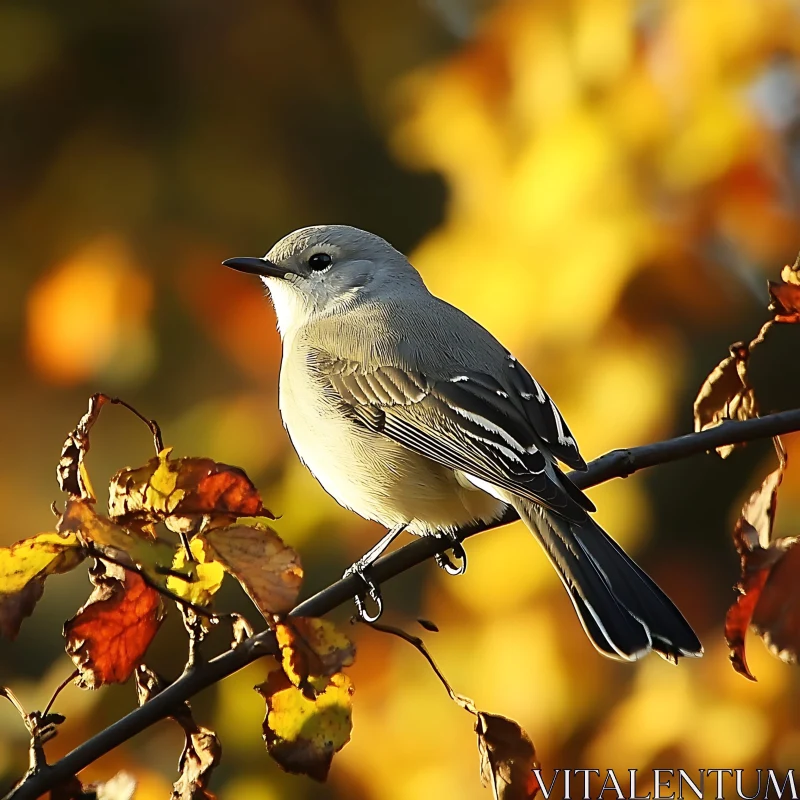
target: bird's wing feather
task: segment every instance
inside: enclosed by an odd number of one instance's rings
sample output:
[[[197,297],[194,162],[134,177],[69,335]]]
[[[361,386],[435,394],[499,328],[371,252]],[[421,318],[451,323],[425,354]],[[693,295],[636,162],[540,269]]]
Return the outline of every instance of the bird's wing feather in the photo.
[[[492,376],[471,372],[445,380],[434,381],[417,372],[388,366],[365,370],[353,361],[324,359],[318,365],[331,388],[361,423],[410,449],[444,465],[541,504],[554,511],[570,516],[594,509],[591,503],[552,463],[553,448],[543,434],[572,437],[564,422],[552,423],[551,428],[537,422],[545,413],[541,408],[533,412],[526,407],[539,401],[533,393],[525,391],[523,397],[509,382],[504,389]],[[537,383],[525,388],[542,391]]]

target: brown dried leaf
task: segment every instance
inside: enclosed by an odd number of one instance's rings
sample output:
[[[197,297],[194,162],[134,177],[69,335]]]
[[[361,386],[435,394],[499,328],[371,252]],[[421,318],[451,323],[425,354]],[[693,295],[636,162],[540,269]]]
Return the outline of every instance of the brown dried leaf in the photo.
[[[141,468],[122,470],[113,477],[110,486],[109,511],[112,518],[141,515],[158,520],[166,520],[171,528],[182,530],[191,529],[193,523],[204,515],[225,518],[229,521],[241,516],[261,516],[273,518],[271,512],[264,507],[257,489],[241,469],[205,458],[170,458],[171,448],[167,448]]]
[[[96,394],[90,397],[88,410],[81,419],[76,427],[68,436],[63,446],[57,470],[57,477],[60,488],[74,497],[88,499],[94,497],[83,466],[84,458],[89,449],[89,433],[96,421],[103,405],[110,399],[102,394]]]
[[[188,702],[183,702],[171,717],[181,726],[187,736],[179,762],[180,776],[173,786],[171,800],[215,800],[215,796],[207,787],[212,773],[220,761],[222,751],[220,741],[213,731],[197,724],[194,719]],[[136,671],[136,684],[140,706],[164,689],[166,683],[159,675],[142,664]]]
[[[735,670],[751,680],[756,680],[747,665],[745,649],[746,633],[760,607],[760,602],[772,572],[794,544],[794,540],[787,539],[771,540],[777,504],[777,492],[782,480],[785,469],[785,459],[779,468],[768,475],[759,487],[744,504],[733,534],[734,544],[741,558],[741,574],[737,587],[738,595],[726,614],[725,631],[726,641],[731,650],[731,661]],[[770,622],[778,617],[775,613],[771,615],[766,612],[759,616],[764,631],[771,630]],[[779,580],[771,593],[774,602],[780,593],[776,589],[784,583]]]
[[[772,300],[769,308],[774,314],[774,322],[793,323],[800,323],[800,255],[793,266],[786,265],[783,269],[781,275],[781,282],[769,281],[769,290]]]
[[[84,688],[94,688],[111,683],[125,683],[144,656],[163,619],[164,611],[160,595],[146,584],[138,574],[98,561],[90,574],[95,588],[88,601],[64,627],[65,647],[80,673],[75,683]]]
[[[749,348],[743,342],[731,344],[729,356],[722,360],[708,376],[702,386],[694,403],[694,415],[695,431],[701,431],[719,424],[726,420],[743,420],[758,416],[758,411],[754,393],[747,376],[747,366],[749,355]],[[737,445],[726,445],[716,450],[722,458],[727,457]]]
[[[352,702],[353,686],[346,674],[338,673],[328,678],[322,677],[310,679],[316,693],[313,699],[305,696],[287,677],[281,669],[269,673],[266,681],[254,688],[266,699],[267,711],[263,725],[263,735],[269,753],[285,771],[296,774],[304,774],[318,781],[326,780],[334,753],[339,751],[349,740],[352,728]]]
[[[174,784],[171,800],[215,800],[216,796],[207,787],[210,778],[221,757],[221,745],[214,731],[201,726],[196,726],[196,730],[192,732],[187,731],[187,737],[179,762],[180,776]]]
[[[226,528],[215,528],[202,534],[198,537],[206,543],[207,557],[218,561],[239,581],[258,609],[269,620],[274,615],[288,612],[295,604],[302,581],[303,574],[298,554],[284,543],[272,529],[260,524],[248,525],[239,523]]]
[[[482,785],[492,788],[495,800],[529,800],[535,797],[540,788],[539,783],[532,770],[539,768],[534,746],[527,734],[515,721],[501,716],[478,711],[476,726],[481,764],[480,768]]]
[[[31,614],[44,589],[44,581],[48,575],[67,572],[82,562],[85,556],[78,538],[74,533],[43,533],[0,549],[0,635],[13,640],[17,636],[23,619]]]

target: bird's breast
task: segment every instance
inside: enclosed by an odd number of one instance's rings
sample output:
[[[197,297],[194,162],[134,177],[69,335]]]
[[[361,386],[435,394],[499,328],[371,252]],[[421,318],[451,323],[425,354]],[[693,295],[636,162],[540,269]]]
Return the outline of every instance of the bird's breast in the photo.
[[[409,450],[358,422],[320,373],[309,367],[306,359],[293,354],[288,358],[284,355],[280,380],[280,408],[283,421],[293,445],[300,458],[327,492],[343,506],[387,527],[408,523],[413,532],[458,527],[484,515],[489,519],[496,514],[497,501],[480,492],[467,490],[457,481],[453,471]]]

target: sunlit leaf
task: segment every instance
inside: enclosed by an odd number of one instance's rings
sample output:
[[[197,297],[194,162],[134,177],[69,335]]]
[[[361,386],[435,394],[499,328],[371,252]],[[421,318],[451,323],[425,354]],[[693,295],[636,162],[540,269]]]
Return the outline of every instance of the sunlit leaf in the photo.
[[[127,515],[144,514],[160,519],[169,517],[188,518],[208,515],[232,519],[242,516],[263,516],[272,518],[271,512],[264,507],[257,489],[242,470],[207,458],[170,458],[171,448],[167,448],[141,468],[121,470],[110,482],[109,514],[115,518]],[[182,525],[179,519],[174,522],[175,527]]]
[[[162,621],[164,612],[160,595],[146,584],[138,574],[98,561],[91,575],[95,588],[87,602],[72,619],[65,623],[64,632],[66,650],[79,670],[78,685],[88,689],[111,683],[125,683],[144,656]]]
[[[480,768],[481,780],[484,786],[491,787],[495,800],[529,800],[537,795],[540,787],[533,770],[539,767],[534,746],[526,732],[515,721],[501,716],[478,711],[476,726],[481,763]]]
[[[78,538],[74,533],[44,533],[21,541],[9,547],[0,548],[0,634],[13,640],[18,633],[23,619],[31,614],[44,589],[44,581],[48,575],[67,572],[81,563],[85,556]]]
[[[186,581],[174,576],[167,577],[167,588],[172,592],[182,598],[197,605],[203,606],[208,605],[221,586],[226,571],[220,563],[209,558],[206,551],[207,545],[201,538],[195,538],[189,544],[196,563],[192,565],[192,573],[194,580]],[[174,569],[180,571],[186,566],[186,555],[183,548],[177,548],[173,564]]]
[[[345,667],[353,664],[355,653],[354,644],[331,623],[322,618],[289,618],[275,626],[275,632],[280,650],[283,669],[293,685],[305,690],[309,677],[331,676]]]
[[[702,386],[694,403],[694,422],[696,431],[701,431],[719,424],[726,420],[745,420],[758,415],[754,393],[747,377],[747,366],[749,355],[749,348],[741,342],[731,346],[730,353],[709,375]],[[737,445],[727,445],[716,449],[720,456],[726,458]]]
[[[263,725],[263,735],[269,753],[284,770],[291,773],[304,774],[319,781],[326,779],[334,755],[349,741],[352,727],[352,701],[353,687],[348,677],[340,672],[328,678],[311,678],[317,696],[311,700],[291,683],[282,670],[273,670],[268,676],[266,681],[254,688],[266,699],[267,712]]]
[[[240,522],[229,527],[213,529],[198,536],[207,544],[206,557],[220,562],[241,584],[261,613],[267,617],[289,611],[295,604],[301,584],[303,574],[298,554],[291,548],[285,545],[274,531],[262,525],[249,526]]]

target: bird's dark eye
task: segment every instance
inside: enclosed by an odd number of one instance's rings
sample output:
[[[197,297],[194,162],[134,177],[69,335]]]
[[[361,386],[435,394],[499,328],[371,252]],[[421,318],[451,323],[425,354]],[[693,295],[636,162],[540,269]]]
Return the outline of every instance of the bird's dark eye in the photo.
[[[331,265],[333,258],[327,253],[321,252],[313,255],[309,258],[308,263],[310,268],[315,271],[321,271],[326,269]]]

